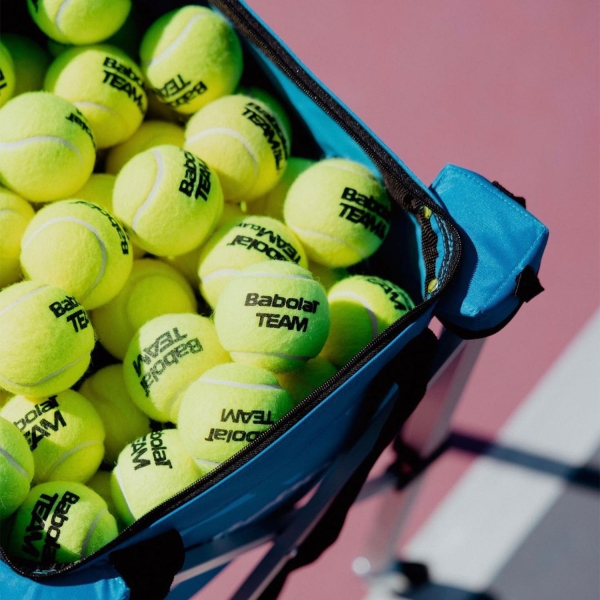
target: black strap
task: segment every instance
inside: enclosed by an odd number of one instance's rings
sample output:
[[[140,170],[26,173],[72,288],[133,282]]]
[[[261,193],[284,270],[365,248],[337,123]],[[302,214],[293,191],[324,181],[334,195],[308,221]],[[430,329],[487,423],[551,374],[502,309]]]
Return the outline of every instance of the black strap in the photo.
[[[273,600],[278,597],[289,574],[296,569],[314,562],[338,537],[350,508],[358,495],[374,464],[383,451],[392,441],[424,395],[429,377],[432,362],[437,346],[437,338],[430,330],[426,330],[405,346],[395,362],[395,377],[399,384],[401,392],[396,398],[394,407],[373,448],[343,488],[303,543],[297,550],[297,554],[282,569],[260,596],[260,600]]]
[[[177,531],[173,530],[150,539],[111,553],[111,562],[123,579],[130,590],[129,600],[163,600],[169,593],[175,574],[182,569],[185,557],[185,550],[181,537]]]
[[[528,302],[539,294],[544,291],[535,271],[531,266],[526,266],[519,274],[516,278],[516,284],[513,294],[522,302]]]

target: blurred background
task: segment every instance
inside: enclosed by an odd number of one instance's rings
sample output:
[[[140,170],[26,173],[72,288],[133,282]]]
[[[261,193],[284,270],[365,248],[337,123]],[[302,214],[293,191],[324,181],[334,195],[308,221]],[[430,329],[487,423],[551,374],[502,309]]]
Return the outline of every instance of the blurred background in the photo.
[[[598,476],[600,461],[600,311],[600,249],[599,121],[600,93],[599,40],[600,4],[595,0],[429,0],[376,0],[369,2],[354,0],[247,0],[249,4],[284,41],[306,66],[357,114],[427,186],[447,162],[476,171],[527,199],[528,209],[550,228],[550,238],[539,276],[546,291],[524,308],[505,329],[486,341],[452,424],[455,431],[466,438],[494,442],[513,451],[483,456],[467,449],[451,449],[427,471],[425,483],[398,551],[403,558],[426,562],[435,585],[418,598],[459,600],[485,591],[498,600],[590,600],[600,597],[600,522]],[[282,594],[282,600],[359,600],[368,590],[352,570],[353,559],[360,556],[381,502],[375,497],[353,508],[339,540],[318,562],[291,575]],[[196,596],[196,600],[229,597],[264,552],[260,549],[235,562]]]

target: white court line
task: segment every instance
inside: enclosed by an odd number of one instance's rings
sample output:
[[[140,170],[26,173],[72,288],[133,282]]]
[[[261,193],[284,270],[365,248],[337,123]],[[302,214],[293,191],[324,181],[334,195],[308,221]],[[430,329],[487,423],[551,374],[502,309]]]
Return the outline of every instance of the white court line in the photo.
[[[488,457],[480,457],[475,462],[404,550],[404,555],[411,560],[426,562],[433,580],[474,590],[484,590],[489,586],[509,559],[564,491],[567,483],[560,478],[501,462]],[[569,345],[502,429],[496,439],[499,443],[578,466],[584,464],[596,450],[600,442],[600,381],[597,374],[600,361],[600,310],[596,311],[584,329]]]

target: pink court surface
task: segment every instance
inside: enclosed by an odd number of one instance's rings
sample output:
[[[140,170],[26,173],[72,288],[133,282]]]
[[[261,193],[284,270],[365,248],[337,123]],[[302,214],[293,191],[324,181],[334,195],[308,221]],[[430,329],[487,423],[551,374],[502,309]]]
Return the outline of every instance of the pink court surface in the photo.
[[[479,172],[527,199],[528,209],[550,228],[550,238],[539,276],[546,291],[524,308],[506,328],[486,342],[455,416],[453,428],[485,439],[538,440],[530,447],[576,467],[592,461],[600,445],[598,371],[599,243],[599,38],[600,6],[597,0],[432,0],[420,3],[414,0],[302,0],[249,0],[249,4],[272,27],[317,77],[340,98],[428,185],[447,162]],[[496,520],[506,525],[503,538],[496,530],[486,531],[486,540],[458,540],[469,535],[469,520],[462,525],[461,502],[475,515],[480,505],[508,491],[509,483],[490,498],[480,458],[452,449],[431,467],[409,525],[398,546],[399,554],[428,562],[434,576],[463,590],[499,589],[507,599],[552,600],[558,592],[572,600],[598,597],[597,575],[585,572],[598,542],[598,512],[587,529],[569,520],[576,509],[555,513],[566,490],[564,484],[550,494],[537,474],[518,473],[523,479],[510,480],[516,494],[518,511],[495,518],[492,506],[482,528]],[[357,600],[367,595],[362,580],[352,572],[352,561],[360,555],[379,505],[376,497],[354,507],[338,541],[317,563],[292,574],[281,596],[284,600]],[[580,589],[560,588],[563,579],[540,581],[536,569],[514,569],[503,580],[501,576],[537,530],[539,543],[532,551],[536,566],[561,571],[560,552],[553,544],[558,536],[565,544],[584,545],[583,559],[570,575],[571,581],[588,582]],[[194,600],[229,597],[264,552],[255,551],[232,564],[196,596]],[[526,420],[535,407],[551,421],[537,429],[535,418]],[[546,538],[537,529],[550,513],[555,515]],[[477,548],[479,566],[463,567]],[[587,497],[597,508],[597,493]]]

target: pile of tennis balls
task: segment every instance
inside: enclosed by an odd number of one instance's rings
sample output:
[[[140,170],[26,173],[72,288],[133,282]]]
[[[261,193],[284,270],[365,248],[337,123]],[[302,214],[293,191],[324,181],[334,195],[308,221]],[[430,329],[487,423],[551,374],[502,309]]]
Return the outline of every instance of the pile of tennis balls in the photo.
[[[363,165],[341,157],[317,159],[291,155],[292,127],[282,105],[271,93],[249,85],[240,92],[244,55],[236,32],[220,15],[206,8],[190,5],[161,16],[144,31],[137,56],[119,46],[131,7],[129,0],[84,1],[27,0],[31,17],[48,38],[48,50],[25,36],[5,35],[0,46],[0,413],[0,522],[3,549],[13,558],[44,566],[80,560],[108,543],[123,529],[240,451],[326,381],[384,329],[414,306],[402,287],[373,275],[352,275],[348,269],[371,256],[386,238],[391,220],[391,203],[379,178]]]

